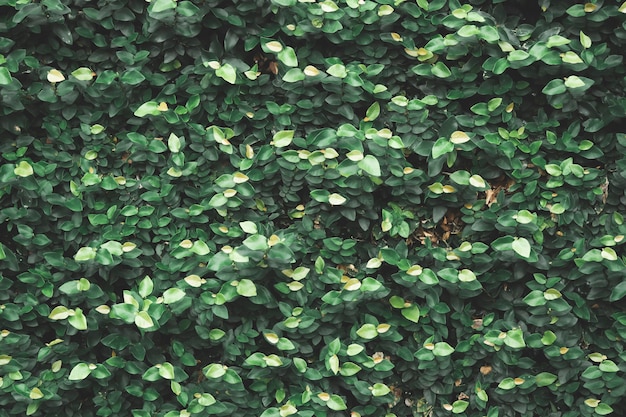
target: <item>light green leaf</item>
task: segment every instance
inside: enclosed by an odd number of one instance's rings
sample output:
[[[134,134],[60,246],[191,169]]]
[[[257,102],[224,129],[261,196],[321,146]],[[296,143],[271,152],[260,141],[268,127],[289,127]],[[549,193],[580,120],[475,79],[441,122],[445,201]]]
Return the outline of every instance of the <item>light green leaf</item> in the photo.
[[[207,378],[216,379],[222,377],[226,372],[226,368],[224,365],[215,363],[209,365],[203,369],[204,373],[204,374]]]
[[[436,342],[432,351],[433,355],[441,357],[443,357],[451,355],[455,350],[453,347],[446,342]]]
[[[176,288],[171,288],[166,290],[163,294],[163,302],[166,304],[171,304],[176,302],[179,301],[185,297],[186,293],[182,289]]]
[[[375,338],[378,334],[378,332],[375,325],[373,324],[368,323],[363,325],[356,331],[356,334],[360,337],[364,339],[368,339],[369,340]]]
[[[83,313],[81,309],[77,307],[74,311],[68,318],[68,323],[78,330],[86,330],[87,328],[87,323],[86,318]]]
[[[134,115],[137,117],[144,117],[148,115],[152,115],[155,116],[160,114],[161,112],[159,109],[159,105],[157,102],[153,101],[148,101],[140,106],[136,111],[135,109]]]
[[[57,306],[52,310],[48,316],[48,318],[49,318],[53,320],[60,320],[65,319],[70,315],[70,311],[67,307],[61,306]]]
[[[376,157],[370,155],[366,155],[362,160],[358,162],[358,167],[369,174],[375,177],[381,177],[381,170],[379,162]]]
[[[235,84],[236,82],[236,70],[231,64],[225,63],[220,66],[216,71],[215,74],[229,83],[231,84]]]
[[[33,175],[34,172],[32,166],[26,161],[20,161],[16,166],[14,169],[14,174],[20,177],[27,177]]]
[[[91,374],[91,369],[89,365],[85,363],[79,363],[73,367],[68,377],[69,381],[78,381],[84,379]]]
[[[440,157],[454,150],[454,144],[446,138],[442,137],[437,140],[433,146],[432,151],[432,157],[435,159]]]
[[[333,394],[326,403],[326,404],[331,410],[340,411],[348,409],[344,401],[340,396]]]
[[[291,143],[294,136],[295,132],[294,130],[283,130],[275,133],[272,140],[271,144],[278,148],[286,147]]]
[[[169,150],[173,153],[179,153],[181,149],[182,143],[179,137],[173,133],[172,132],[169,136],[168,141],[168,146]]]
[[[138,289],[139,295],[143,298],[145,298],[152,293],[154,287],[153,282],[149,276],[145,276],[139,284]]]
[[[134,319],[134,322],[137,327],[141,329],[146,329],[154,326],[154,323],[152,319],[146,311],[142,311],[137,313]]]
[[[83,262],[87,261],[92,260],[96,257],[96,252],[97,252],[95,248],[87,247],[81,247],[78,251],[74,256],[74,260],[78,262]]]
[[[390,388],[386,385],[381,383],[375,383],[371,388],[372,395],[376,397],[386,395],[391,392]]]
[[[346,198],[336,193],[331,193],[328,197],[328,201],[330,205],[335,206],[344,204],[347,200]]]
[[[93,71],[90,69],[85,67],[81,67],[73,71],[71,74],[73,76],[77,79],[81,81],[89,81],[93,79]]]
[[[307,76],[298,68],[292,68],[282,77],[283,81],[287,82],[292,83],[304,80]]]
[[[503,342],[508,346],[512,348],[522,348],[526,346],[525,342],[523,338],[523,333],[521,329],[512,329],[507,332]]]
[[[169,380],[173,380],[175,375],[174,368],[172,364],[168,362],[165,362],[157,366],[159,375],[163,378]]]
[[[335,64],[328,68],[326,72],[332,76],[339,78],[345,78],[347,75],[347,71],[345,66],[341,64]]]
[[[531,251],[531,246],[529,242],[526,238],[520,237],[514,240],[511,245],[513,250],[519,255],[524,258],[529,258]]]
[[[298,67],[298,61],[297,57],[293,48],[289,47],[286,47],[280,51],[277,55],[278,59],[286,65],[290,67]],[[304,74],[303,77],[304,79]]]
[[[585,82],[579,77],[575,75],[574,75],[567,77],[564,82],[564,85],[568,88],[577,88],[585,86]]]
[[[580,58],[581,57],[572,51],[568,51],[563,54],[561,58],[562,58],[563,62],[571,64],[577,64],[585,62]]]
[[[447,78],[451,76],[452,74],[450,70],[443,62],[439,61],[440,62],[435,63],[431,69],[432,74],[439,78]]]
[[[150,5],[150,7],[149,11],[151,12],[158,13],[177,8],[176,7],[176,2],[173,0],[153,0]]]
[[[248,279],[241,279],[238,284],[236,288],[237,293],[242,296],[247,297],[253,297],[257,295],[257,290],[255,285],[254,282]]]
[[[477,278],[473,271],[472,271],[468,269],[463,269],[459,271],[458,277],[459,281],[464,282],[468,282],[475,281]]]
[[[420,311],[419,307],[415,304],[412,304],[412,305],[408,307],[401,310],[402,315],[408,320],[413,322],[416,323],[419,321],[420,315]]]
[[[7,85],[11,84],[12,80],[12,77],[10,73],[6,67],[2,66],[1,68],[0,66],[0,85]]]
[[[380,106],[379,102],[374,102],[373,104],[368,107],[364,121],[372,121],[376,119],[379,116],[380,112]]]
[[[580,39],[581,45],[586,49],[591,47],[592,43],[592,41],[590,37],[586,35],[583,31],[580,31],[579,37]]]

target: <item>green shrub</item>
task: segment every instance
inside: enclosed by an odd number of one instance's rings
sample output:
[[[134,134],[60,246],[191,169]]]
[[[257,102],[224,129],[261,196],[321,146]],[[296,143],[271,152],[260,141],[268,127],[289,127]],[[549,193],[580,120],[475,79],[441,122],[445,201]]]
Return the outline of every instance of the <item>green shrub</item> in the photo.
[[[0,415],[129,416],[405,416],[573,416],[624,415],[626,318],[624,251],[626,188],[625,76],[626,3],[599,0],[584,4],[567,1],[443,0],[246,0],[98,0],[4,0],[0,10]]]

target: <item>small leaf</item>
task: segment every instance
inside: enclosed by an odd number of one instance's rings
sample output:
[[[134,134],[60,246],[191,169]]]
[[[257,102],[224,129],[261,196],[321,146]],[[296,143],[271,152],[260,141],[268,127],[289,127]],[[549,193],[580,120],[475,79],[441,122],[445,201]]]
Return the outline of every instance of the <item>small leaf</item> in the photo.
[[[521,329],[512,329],[514,330],[509,330],[504,338],[504,343],[508,346],[512,348],[522,348],[526,346],[525,342],[523,338],[523,333]]]
[[[475,281],[477,278],[473,271],[472,271],[468,269],[461,269],[463,270],[459,271],[458,277],[459,281],[464,282],[468,282]]]
[[[454,145],[451,141],[446,138],[441,137],[437,140],[433,146],[432,151],[432,158],[436,159],[454,150]]]
[[[376,177],[381,177],[381,170],[379,162],[377,158],[371,155],[366,155],[362,160],[358,162],[358,167],[370,175]]]
[[[74,366],[69,375],[68,378],[71,381],[77,381],[85,379],[86,377],[90,375],[91,371],[91,369],[88,364],[84,363],[78,363],[78,364]]]
[[[267,52],[277,53],[283,50],[283,46],[280,42],[276,41],[269,41],[263,45],[263,49]]]
[[[96,257],[96,252],[97,252],[95,248],[87,247],[81,247],[78,251],[74,256],[74,260],[78,262],[83,262],[87,261],[92,260]]]
[[[334,394],[330,396],[330,397],[326,403],[326,404],[331,410],[338,411],[346,410],[348,408],[347,407],[344,401],[340,396]]]
[[[379,116],[380,112],[380,106],[379,102],[375,102],[367,109],[366,114],[364,121],[372,121],[376,119]]]
[[[432,351],[432,353],[436,356],[443,357],[451,355],[454,351],[455,349],[450,345],[446,342],[436,342]]]
[[[139,284],[138,289],[139,295],[143,298],[145,298],[152,293],[153,289],[153,282],[149,276],[145,276]]]
[[[514,240],[511,245],[513,250],[519,255],[524,258],[529,258],[531,251],[531,246],[529,242],[526,238],[520,237]]]
[[[37,387],[35,387],[30,391],[29,396],[29,398],[35,400],[43,398],[44,396],[43,392]]]
[[[47,76],[47,80],[52,83],[56,83],[61,82],[65,80],[65,76],[58,70],[56,69],[52,69],[48,71]]]
[[[386,385],[381,383],[375,383],[371,389],[372,395],[376,397],[386,395],[391,392],[390,388]]]
[[[345,203],[347,200],[346,198],[336,193],[331,193],[328,197],[328,201],[330,205],[335,206],[341,205]]]
[[[460,144],[468,142],[470,138],[467,134],[467,133],[460,131],[455,131],[451,134],[450,141],[451,143],[456,144]]]
[[[137,117],[144,117],[148,115],[152,115],[155,116],[160,114],[159,105],[157,102],[153,101],[148,101],[135,110],[134,115]]]
[[[61,306],[57,306],[52,310],[48,316],[48,318],[52,319],[53,320],[61,320],[65,319],[70,316],[70,311],[67,307]]]
[[[166,304],[171,304],[176,302],[179,301],[185,297],[186,293],[182,290],[178,288],[171,288],[166,290],[163,294],[163,302]]]
[[[90,69],[85,67],[81,67],[72,72],[71,75],[81,81],[89,81],[93,79],[94,75],[93,71]]]
[[[227,63],[222,65],[216,70],[215,74],[226,81],[231,84],[235,84],[236,82],[236,69],[230,64]]]
[[[31,165],[26,161],[20,161],[16,166],[14,169],[14,174],[20,177],[28,177],[32,175],[33,175],[34,171]]]
[[[409,307],[401,309],[401,313],[406,319],[415,323],[418,323],[420,316],[420,311],[419,307],[415,304],[414,304]]]
[[[274,134],[271,144],[278,148],[286,147],[291,143],[294,136],[295,132],[294,130],[285,130],[283,131],[279,131]]]
[[[74,313],[69,315],[68,319],[68,323],[78,330],[86,330],[87,328],[87,323],[86,318],[83,313],[81,309],[77,307],[74,311]]]
[[[332,76],[339,78],[345,78],[347,75],[347,71],[345,66],[341,64],[335,64],[328,68],[326,72]]]
[[[138,313],[137,314],[134,319],[134,322],[137,327],[141,329],[146,329],[154,326],[154,323],[152,319],[146,311],[142,311]]]
[[[241,279],[238,284],[236,288],[237,293],[242,296],[247,297],[253,297],[257,295],[257,290],[255,285],[254,282],[248,279]]]
[[[356,332],[356,334],[360,337],[364,339],[371,339],[375,338],[378,334],[378,332],[375,325],[371,324],[368,323],[361,326]]]
[[[11,74],[7,68],[3,66],[1,67],[0,68],[0,85],[7,85],[11,84],[13,79],[12,78]]]

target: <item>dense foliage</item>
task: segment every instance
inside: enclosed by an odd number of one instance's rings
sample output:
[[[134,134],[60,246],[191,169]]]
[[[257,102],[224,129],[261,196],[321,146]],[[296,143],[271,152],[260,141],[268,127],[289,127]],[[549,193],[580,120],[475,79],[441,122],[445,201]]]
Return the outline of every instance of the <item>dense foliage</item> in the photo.
[[[24,415],[103,416],[386,416],[564,416],[625,415],[626,320],[623,207],[626,202],[626,66],[626,3],[605,1],[427,0],[1,0],[0,15],[0,416]]]

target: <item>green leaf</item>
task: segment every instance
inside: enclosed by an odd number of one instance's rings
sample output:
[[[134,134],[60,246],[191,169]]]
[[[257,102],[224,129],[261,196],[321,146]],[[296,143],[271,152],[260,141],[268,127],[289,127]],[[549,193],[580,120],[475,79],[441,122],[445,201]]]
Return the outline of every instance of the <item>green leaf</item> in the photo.
[[[402,315],[407,319],[415,323],[419,322],[420,315],[420,311],[419,307],[415,304],[414,304],[409,307],[405,308],[404,307],[401,311]]]
[[[523,333],[521,329],[512,329],[507,332],[503,342],[508,346],[512,348],[522,348],[526,346],[523,336]]]
[[[139,311],[134,318],[134,322],[137,327],[141,329],[146,329],[154,326],[154,323],[152,319],[149,314],[145,311]]]
[[[73,367],[68,377],[69,381],[78,381],[84,379],[91,374],[91,369],[89,365],[85,363],[79,363]]]
[[[600,403],[594,408],[594,412],[599,415],[607,415],[613,413],[613,408],[609,405],[605,403]]]
[[[74,256],[74,260],[78,262],[84,262],[89,261],[95,259],[97,250],[95,248],[87,247],[81,247],[78,251]]]
[[[381,177],[381,171],[379,162],[377,158],[371,155],[366,155],[362,160],[358,162],[358,167],[370,175],[377,177]]]
[[[68,323],[78,330],[86,330],[87,328],[87,323],[86,318],[83,313],[81,309],[77,307],[74,311],[68,318]]]
[[[176,135],[172,133],[171,133],[168,138],[168,147],[171,153],[176,153],[180,152],[182,145],[180,138]]]
[[[71,310],[66,307],[62,306],[56,306],[50,313],[48,316],[51,320],[62,320],[68,318]]]
[[[514,252],[515,252],[519,255],[524,258],[529,258],[531,253],[531,246],[528,240],[522,237],[519,237],[514,239],[512,243],[512,248]]]
[[[148,115],[152,115],[155,116],[160,114],[159,105],[156,101],[148,101],[141,105],[133,114],[137,117],[144,117]]]
[[[432,151],[432,157],[436,159],[454,150],[454,144],[446,138],[442,137],[437,140],[433,146]]]
[[[32,166],[26,161],[20,161],[16,166],[14,169],[14,174],[20,177],[27,177],[32,176],[34,172]]]
[[[372,395],[376,397],[382,396],[386,395],[391,392],[390,388],[386,385],[381,383],[375,383],[371,388]]]
[[[504,379],[499,383],[498,388],[505,390],[509,390],[515,388],[516,385],[514,379],[509,377]]]
[[[580,58],[580,56],[579,55],[572,51],[566,51],[562,56],[562,58],[563,62],[571,64],[577,64],[585,62]]]
[[[376,119],[379,116],[380,112],[380,106],[379,102],[375,102],[369,106],[366,112],[365,121],[372,121]]]
[[[463,413],[467,408],[469,406],[469,402],[464,400],[458,400],[453,402],[452,407],[452,413],[457,414]]]
[[[231,84],[235,84],[236,82],[236,69],[231,64],[225,63],[220,66],[216,71],[215,74],[229,83]]]
[[[543,387],[548,386],[552,384],[557,380],[557,376],[551,373],[547,372],[543,372],[535,376],[535,381],[537,386],[539,387]]]
[[[73,71],[71,74],[73,76],[77,79],[81,81],[89,81],[93,79],[93,71],[90,69],[85,67],[81,67]]]
[[[547,346],[551,345],[556,341],[557,337],[555,333],[549,330],[545,331],[541,339],[542,343]]]
[[[472,271],[468,269],[463,269],[459,271],[458,277],[459,281],[464,282],[471,282],[476,280],[477,278],[473,271]]]
[[[283,81],[287,82],[292,83],[304,80],[307,76],[298,68],[292,68],[282,77]]]
[[[367,323],[367,324],[362,325],[356,332],[357,335],[362,338],[365,339],[369,340],[375,338],[378,334],[378,332],[375,325]]]
[[[453,347],[446,342],[436,342],[432,351],[432,352],[435,356],[442,357],[448,356],[452,354],[455,350]]]
[[[622,281],[614,287],[613,288],[610,295],[609,301],[613,302],[621,299],[625,297],[626,295],[626,281]]]
[[[149,11],[151,12],[158,13],[177,8],[176,7],[176,2],[173,0],[153,0],[150,4]]]
[[[439,61],[432,66],[431,71],[434,76],[441,78],[447,78],[451,76],[452,74],[450,70],[444,63]]]
[[[152,293],[153,289],[153,282],[149,276],[145,276],[139,284],[138,289],[139,295],[143,298],[145,298]]]
[[[543,305],[545,305],[547,300],[546,299],[543,292],[539,290],[533,290],[525,297],[524,297],[523,301],[528,305],[532,307]]]
[[[344,401],[340,396],[333,394],[326,403],[327,406],[332,410],[339,411],[346,410],[347,406]]]
[[[0,85],[8,85],[12,83],[12,77],[10,73],[7,68],[2,66],[1,68],[0,66]]]
[[[298,65],[298,61],[297,57],[293,48],[289,47],[284,47],[277,55],[278,59],[286,65],[290,67],[297,67]]]
[[[295,132],[294,130],[283,130],[275,133],[272,140],[271,144],[278,148],[286,147],[292,142]]]
[[[347,75],[347,71],[345,66],[341,64],[334,64],[328,68],[326,72],[332,76],[339,78],[345,78]]]
[[[559,79],[555,79],[551,81],[542,89],[543,93],[549,96],[561,94],[566,92],[567,90],[563,80]]]
[[[511,52],[510,52],[507,58],[509,62],[520,61],[524,60],[530,57],[530,55],[528,52],[521,50],[515,50]]]
[[[163,294],[163,302],[166,304],[171,304],[177,302],[181,300],[185,297],[186,293],[182,289],[176,288],[171,288],[166,290]]]
[[[253,297],[257,295],[257,289],[253,281],[246,279],[241,279],[238,284],[236,288],[237,293],[242,296],[247,297]]]

